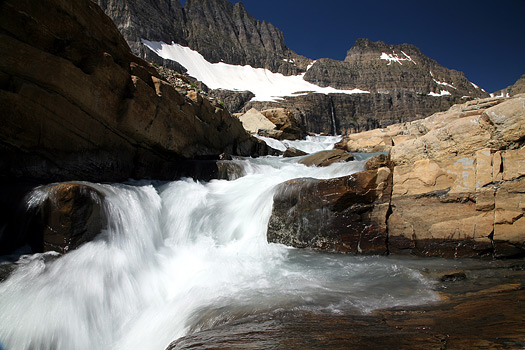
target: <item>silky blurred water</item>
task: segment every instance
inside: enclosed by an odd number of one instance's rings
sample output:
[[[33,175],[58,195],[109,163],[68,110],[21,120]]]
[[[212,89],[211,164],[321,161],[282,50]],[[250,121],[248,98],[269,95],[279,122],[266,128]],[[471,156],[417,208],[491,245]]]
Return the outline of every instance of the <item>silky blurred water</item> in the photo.
[[[205,183],[187,179],[166,183],[141,181],[127,184],[90,184],[105,195],[104,207],[110,224],[96,239],[57,259],[49,259],[50,253],[24,256],[15,272],[0,285],[0,341],[8,350],[163,349],[173,340],[193,332],[224,324],[243,317],[283,310],[301,310],[336,313],[353,312],[365,313],[377,308],[426,303],[437,298],[430,281],[401,261],[392,261],[383,257],[363,257],[329,254],[294,249],[266,242],[266,229],[271,214],[274,188],[286,180],[301,177],[329,178],[347,175],[362,169],[364,161],[334,164],[326,168],[306,167],[291,159],[267,157],[256,159],[237,160],[246,175],[233,181],[215,180]],[[34,206],[45,198],[47,187],[36,189],[29,201]]]

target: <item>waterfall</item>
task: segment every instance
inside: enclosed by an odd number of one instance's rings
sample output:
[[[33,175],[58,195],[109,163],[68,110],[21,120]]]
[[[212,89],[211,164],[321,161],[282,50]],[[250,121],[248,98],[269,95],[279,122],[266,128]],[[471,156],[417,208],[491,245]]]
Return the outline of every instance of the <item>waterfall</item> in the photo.
[[[335,115],[335,110],[333,100],[333,99],[330,95],[330,100],[331,116],[332,128],[332,132],[334,136],[337,135],[337,131]]]
[[[277,184],[298,177],[330,178],[346,175],[362,169],[363,162],[337,163],[325,168],[306,167],[293,160],[276,157],[264,157],[256,159],[237,160],[246,175],[234,181],[216,180],[204,183],[188,179],[166,183],[144,181],[125,184],[89,184],[105,195],[104,210],[111,223],[96,239],[58,258],[50,253],[25,256],[19,261],[17,270],[0,285],[0,341],[8,350],[66,350],[165,349],[168,344],[179,337],[240,319],[247,316],[268,313],[278,309],[339,313],[344,312],[365,313],[380,307],[425,303],[436,299],[431,283],[412,268],[378,257],[358,257],[317,253],[266,243],[266,228],[271,214],[273,193]],[[35,190],[33,201],[41,201],[47,191],[45,187]]]

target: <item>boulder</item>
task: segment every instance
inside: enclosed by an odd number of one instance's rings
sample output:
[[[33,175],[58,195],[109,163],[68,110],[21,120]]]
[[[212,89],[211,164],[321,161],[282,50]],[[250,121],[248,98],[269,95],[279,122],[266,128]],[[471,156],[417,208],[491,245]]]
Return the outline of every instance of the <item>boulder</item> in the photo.
[[[382,167],[391,167],[390,157],[389,154],[377,154],[368,159],[365,164],[365,170],[375,170]]]
[[[275,108],[261,111],[262,114],[275,125],[275,129],[282,131],[282,134],[279,139],[297,140],[302,139],[306,136],[306,132],[304,128],[301,124],[296,118],[292,112],[284,108]]]
[[[239,116],[239,121],[240,120],[245,130],[255,135],[260,129],[268,129],[272,130],[277,126],[269,120],[262,114],[254,108],[253,108],[245,113]]]
[[[291,180],[279,185],[274,196],[274,203],[271,217],[269,221],[267,237],[269,242],[279,243],[301,248],[309,248],[352,253],[375,254],[385,254],[387,250],[387,234],[386,221],[391,190],[391,171],[387,168],[381,168],[334,179],[318,180],[307,178]]]
[[[342,150],[336,149],[332,150],[319,151],[303,158],[298,163],[308,166],[327,166],[337,162],[345,162],[350,161],[354,159],[353,155]]]
[[[102,206],[104,195],[99,191],[89,185],[64,183],[55,185],[48,189],[48,195],[40,207],[41,220],[43,229],[42,236],[42,249],[36,251],[56,251],[60,253],[65,253],[76,248],[82,244],[91,240],[103,230],[107,225],[107,221]]]

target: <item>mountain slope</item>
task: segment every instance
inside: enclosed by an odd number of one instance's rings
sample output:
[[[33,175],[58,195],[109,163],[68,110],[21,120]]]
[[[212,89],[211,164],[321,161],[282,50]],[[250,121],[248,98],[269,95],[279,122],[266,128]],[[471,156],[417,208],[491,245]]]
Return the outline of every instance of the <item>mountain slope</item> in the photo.
[[[524,73],[516,82],[516,83],[504,89],[494,92],[496,93],[490,94],[493,96],[505,96],[507,97],[512,96],[516,96],[514,95],[525,93],[525,75]]]
[[[114,21],[135,54],[149,60],[158,60],[142,45],[141,40],[160,41],[167,43],[175,42],[199,51],[209,62],[224,62],[233,64],[267,68],[273,72],[280,72],[287,75],[298,74],[311,62],[285,46],[283,33],[271,24],[264,21],[260,22],[248,13],[241,2],[234,4],[226,0],[188,0],[183,8],[178,0],[94,0]],[[291,65],[292,60],[297,63]]]
[[[221,99],[232,112],[246,111],[252,107],[259,108],[287,107],[292,110],[311,132],[337,133],[358,131],[421,118],[436,112],[446,110],[453,104],[469,99],[489,96],[486,92],[467,80],[463,73],[448,69],[422,54],[418,48],[410,44],[394,45],[362,39],[357,40],[344,61],[325,59],[314,61],[298,55],[285,46],[283,33],[269,23],[259,21],[247,13],[241,2],[233,4],[226,0],[188,0],[182,8],[177,0],[143,0],[142,5],[152,11],[166,9],[157,16],[138,12],[138,0],[96,0],[115,21],[132,47],[136,47],[147,58],[152,56],[161,62],[178,62],[190,70],[192,75],[214,89],[210,94]],[[266,68],[268,71],[258,71],[249,67],[241,67],[246,73],[225,75],[222,64],[247,65],[256,68]],[[174,44],[179,44],[199,52],[206,61],[195,70],[195,60],[188,61],[188,51]],[[291,84],[271,74],[277,72],[293,78],[298,84]],[[151,51],[142,44],[142,39],[148,40]],[[231,77],[242,77],[233,85]],[[167,29],[159,32],[158,27],[161,23]],[[172,20],[166,20],[166,13],[172,13]],[[266,97],[259,98],[263,89]],[[170,48],[162,43],[173,43]],[[267,80],[278,83],[267,84]],[[163,57],[158,58],[152,51]]]
[[[467,80],[463,73],[445,68],[423,54],[416,46],[408,44],[396,45],[389,45],[381,41],[373,42],[367,39],[358,39],[353,47],[348,52],[344,62],[327,59],[317,60],[305,75],[305,80],[323,86],[330,86],[343,89],[352,89],[357,88],[377,92],[390,92],[403,90],[432,95],[450,95],[460,97],[466,96],[471,97],[487,97],[486,92]]]

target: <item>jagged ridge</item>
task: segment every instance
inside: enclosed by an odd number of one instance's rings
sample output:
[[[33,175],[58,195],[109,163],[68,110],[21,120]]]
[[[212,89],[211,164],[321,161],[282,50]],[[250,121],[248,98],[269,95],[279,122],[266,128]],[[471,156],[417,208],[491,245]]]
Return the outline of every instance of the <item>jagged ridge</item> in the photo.
[[[178,0],[94,0],[114,21],[135,54],[146,59],[162,64],[166,63],[153,55],[149,50],[142,45],[141,40],[162,41],[168,43],[175,42],[198,51],[210,62],[220,62],[264,68],[287,75],[297,74],[303,71],[311,61],[295,53],[285,45],[283,33],[269,22],[259,21],[249,14],[241,3],[232,4],[226,0],[188,0],[183,8]]]

